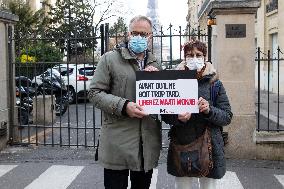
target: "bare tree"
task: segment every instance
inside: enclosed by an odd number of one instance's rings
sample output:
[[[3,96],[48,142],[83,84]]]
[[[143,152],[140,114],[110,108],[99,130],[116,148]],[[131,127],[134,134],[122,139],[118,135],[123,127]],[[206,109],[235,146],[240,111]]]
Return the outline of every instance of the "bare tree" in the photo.
[[[104,22],[110,19],[110,18],[117,17],[124,15],[124,16],[128,14],[129,13],[128,11],[124,9],[124,4],[122,1],[118,0],[93,0],[92,5],[93,5],[91,9],[92,9],[92,23],[94,23],[94,28],[96,33],[98,30],[100,25]],[[97,18],[97,19],[94,18],[98,17]]]

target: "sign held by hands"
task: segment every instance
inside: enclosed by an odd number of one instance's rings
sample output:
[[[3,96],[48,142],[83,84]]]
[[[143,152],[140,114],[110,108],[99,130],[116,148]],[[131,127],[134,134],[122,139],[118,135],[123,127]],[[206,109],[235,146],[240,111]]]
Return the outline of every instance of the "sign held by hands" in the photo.
[[[166,70],[167,71],[151,72],[142,72],[140,71],[136,72],[136,103],[143,107],[145,112],[149,114],[178,114],[186,112],[194,113],[198,113],[199,111],[197,103],[198,103],[198,84],[197,79],[195,79],[196,71]]]

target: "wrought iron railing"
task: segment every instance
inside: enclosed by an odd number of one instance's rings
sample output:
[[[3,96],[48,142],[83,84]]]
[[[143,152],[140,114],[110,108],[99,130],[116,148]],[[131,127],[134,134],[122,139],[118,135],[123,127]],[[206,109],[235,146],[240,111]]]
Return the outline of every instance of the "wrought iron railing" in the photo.
[[[80,37],[76,36],[72,37],[66,36],[48,37],[43,34],[35,37],[32,35],[28,37],[13,37],[11,28],[9,31],[9,62],[10,70],[15,70],[15,73],[10,73],[11,77],[11,96],[17,97],[17,107],[11,107],[18,118],[11,133],[14,133],[18,140],[11,139],[11,143],[16,144],[27,145],[31,144],[36,145],[64,146],[87,147],[93,147],[97,146],[97,139],[100,131],[102,118],[101,111],[91,104],[87,102],[87,97],[88,85],[96,67],[95,52],[99,56],[112,48],[122,40],[128,37],[126,31],[116,31],[113,33],[109,33],[109,25],[105,24],[100,26],[100,34],[93,31],[91,36],[87,37]],[[159,40],[160,44],[159,48],[157,49],[160,54],[160,59],[165,69],[171,69],[183,59],[181,48],[185,41],[196,38],[203,42],[207,42],[209,47],[211,39],[211,35],[208,36],[207,31],[200,30],[200,27],[194,29],[187,26],[183,28],[171,26],[156,28],[153,38]],[[167,134],[169,128],[163,128],[163,147],[167,147],[168,143]],[[52,76],[59,72],[59,78],[64,80],[65,86],[59,82],[53,82]],[[16,59],[13,58],[12,44],[16,45],[20,52],[15,51]],[[57,56],[57,52],[64,53],[66,60],[60,56]],[[167,52],[169,56],[166,60],[162,55]],[[57,59],[49,59],[51,54]],[[59,83],[60,88],[52,85]],[[64,46],[64,52],[58,50]],[[83,46],[76,46],[80,41]],[[47,111],[40,111],[41,106]],[[166,43],[169,49],[164,49]],[[85,42],[90,42],[91,47]],[[43,51],[43,49],[48,49],[48,51]],[[90,56],[87,52],[91,52]]]
[[[257,131],[284,131],[284,123],[283,114],[284,102],[283,77],[279,74],[283,71],[280,64],[282,64],[284,60],[283,53],[278,46],[278,49],[273,52],[269,50],[264,53],[258,47],[257,54],[255,61],[256,61],[256,85],[256,89],[257,99],[256,104],[257,126]]]

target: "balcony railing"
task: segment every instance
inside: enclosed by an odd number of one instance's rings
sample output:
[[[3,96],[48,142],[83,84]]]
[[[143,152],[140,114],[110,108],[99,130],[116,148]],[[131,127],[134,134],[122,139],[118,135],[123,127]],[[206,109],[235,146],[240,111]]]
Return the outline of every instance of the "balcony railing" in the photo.
[[[273,11],[278,9],[278,0],[270,0],[266,5],[266,13],[269,13]]]

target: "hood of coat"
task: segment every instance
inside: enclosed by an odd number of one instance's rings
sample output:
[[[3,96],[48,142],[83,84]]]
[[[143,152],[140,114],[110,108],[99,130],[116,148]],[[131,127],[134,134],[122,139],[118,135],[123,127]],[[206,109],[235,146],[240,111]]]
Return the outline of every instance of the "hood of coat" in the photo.
[[[213,65],[209,62],[205,62],[206,66],[204,72],[203,72],[201,80],[205,79],[207,79],[205,80],[210,79],[210,83],[212,83],[218,79],[218,75],[216,70]],[[186,62],[184,61],[182,61],[177,67],[176,69],[179,70],[185,70]]]
[[[113,49],[115,50],[119,52],[120,52],[120,53],[124,59],[129,60],[136,60],[136,56],[135,58],[129,51],[127,43],[123,43],[116,45],[117,46]],[[151,52],[147,50],[147,58],[146,65],[147,65],[153,62],[157,62],[157,60],[155,56]]]

